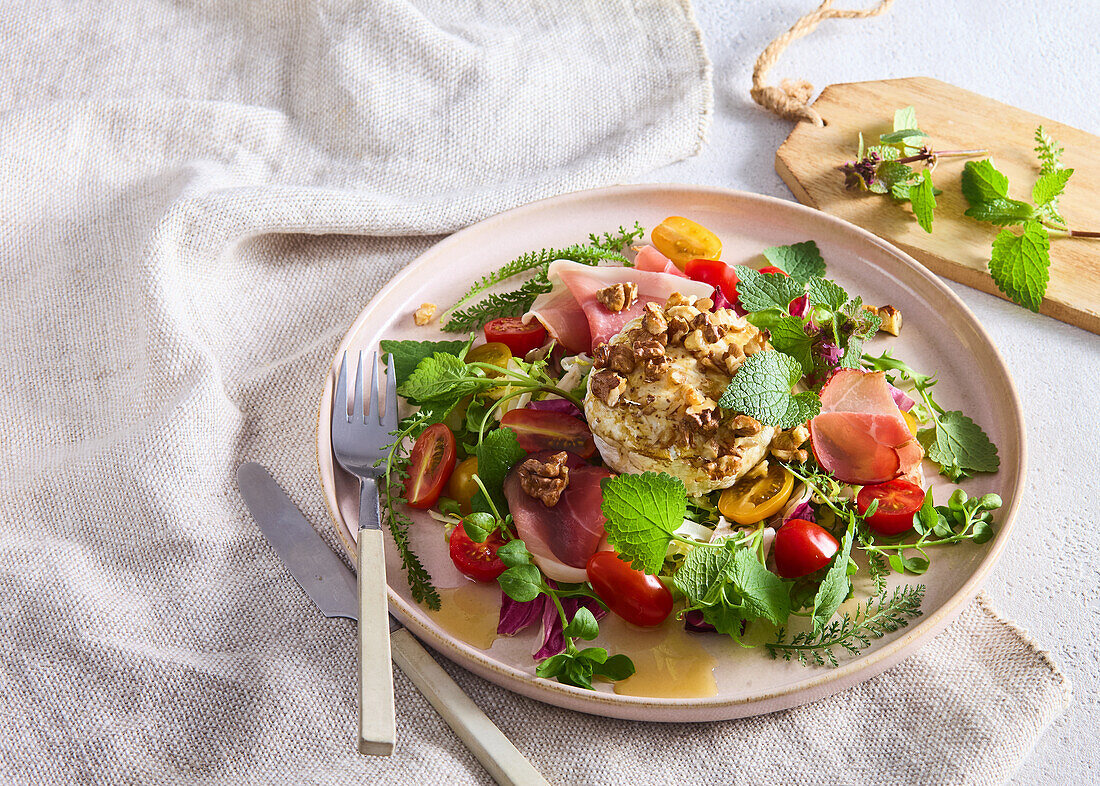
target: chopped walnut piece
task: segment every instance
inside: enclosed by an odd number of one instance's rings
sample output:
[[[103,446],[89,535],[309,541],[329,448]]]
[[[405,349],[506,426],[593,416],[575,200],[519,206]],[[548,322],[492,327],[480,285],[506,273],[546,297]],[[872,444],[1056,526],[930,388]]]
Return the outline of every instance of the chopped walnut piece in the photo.
[[[646,361],[664,357],[664,346],[658,341],[654,339],[638,339],[633,342],[632,348],[634,354],[639,361]]]
[[[689,305],[691,301],[681,293],[677,292],[673,292],[667,299],[665,305],[666,310],[677,306]]]
[[[703,339],[708,343],[716,342],[719,338],[719,331],[713,323],[709,312],[701,312],[691,321],[691,327],[701,333]]]
[[[759,421],[747,415],[739,414],[732,419],[729,424],[730,429],[736,436],[753,436],[761,432],[763,426]]]
[[[424,302],[414,312],[413,317],[414,323],[418,326],[425,326],[431,322],[437,310],[437,305],[429,302]]]
[[[626,386],[626,379],[618,374],[607,369],[603,369],[593,373],[589,383],[591,394],[610,406],[615,406]]]
[[[646,304],[643,311],[642,326],[649,334],[655,335],[663,333],[667,330],[668,324],[663,310],[659,304],[651,301]]]
[[[608,366],[610,357],[610,345],[606,343],[601,343],[594,348],[592,356],[593,369],[601,369]]]
[[[895,336],[899,336],[902,325],[902,316],[900,311],[891,305],[886,305],[877,308],[873,306],[864,305],[864,310],[877,314],[881,320],[880,330]]]
[[[715,433],[718,429],[719,425],[719,419],[717,411],[713,408],[708,408],[695,413],[686,412],[683,419],[684,424],[690,429],[708,435]]]
[[[620,344],[610,345],[608,354],[607,367],[616,372],[623,374],[628,374],[635,370],[635,357],[631,349],[624,345]]]
[[[688,321],[680,317],[674,317],[668,321],[668,339],[669,343],[674,344],[681,342],[691,331]]]
[[[563,451],[550,456],[546,463],[530,457],[519,466],[520,485],[524,492],[533,498],[539,499],[547,508],[555,506],[569,482],[569,469],[566,465],[567,453]]]
[[[637,298],[637,284],[633,282],[617,283],[596,291],[596,300],[610,312],[619,312],[631,307]]]
[[[770,449],[770,454],[782,461],[798,463],[804,463],[808,458],[808,452],[799,448],[811,436],[808,427],[804,424],[800,424],[790,429],[777,433],[772,442]]]

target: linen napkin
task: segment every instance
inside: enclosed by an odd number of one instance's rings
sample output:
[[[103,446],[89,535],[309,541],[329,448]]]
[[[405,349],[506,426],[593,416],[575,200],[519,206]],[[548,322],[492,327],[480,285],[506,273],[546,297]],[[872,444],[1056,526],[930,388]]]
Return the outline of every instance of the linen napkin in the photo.
[[[264,4],[195,0],[147,3],[94,0],[53,6],[19,0],[0,7],[0,338],[0,436],[0,781],[7,783],[485,783],[487,777],[400,673],[396,674],[401,748],[392,760],[363,759],[355,750],[355,625],[322,619],[288,576],[242,506],[232,472],[246,458],[264,461],[332,544],[314,469],[315,410],[330,355],[355,315],[386,280],[444,233],[513,205],[566,190],[617,182],[698,152],[712,111],[709,65],[687,0],[538,1],[460,0]],[[448,666],[550,780],[561,783],[757,782],[995,781],[1004,777],[1068,700],[1066,681],[1020,634],[978,604],[938,639],[897,669],[827,702],[751,721],[685,726],[644,725],[593,718],[532,703]]]

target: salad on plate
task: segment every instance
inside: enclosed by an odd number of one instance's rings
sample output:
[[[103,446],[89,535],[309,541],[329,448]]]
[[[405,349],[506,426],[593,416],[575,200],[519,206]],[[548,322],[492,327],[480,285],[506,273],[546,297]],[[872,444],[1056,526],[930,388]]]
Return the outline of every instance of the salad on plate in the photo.
[[[747,647],[749,629],[772,657],[833,667],[919,615],[924,588],[919,582],[887,587],[890,574],[922,575],[939,547],[991,539],[999,496],[970,497],[959,487],[937,505],[923,472],[932,467],[953,482],[999,468],[997,449],[974,420],[935,402],[935,376],[912,368],[882,345],[902,330],[902,314],[890,305],[867,305],[828,277],[826,264],[814,240],[765,249],[759,267],[724,263],[720,238],[693,221],[676,215],[656,226],[645,245],[642,226],[591,236],[583,244],[528,253],[480,279],[437,320],[446,337],[381,341],[381,350],[392,356],[404,414],[384,462],[383,510],[415,601],[438,609],[441,597],[407,537],[410,527],[438,527],[455,567],[471,580],[500,585],[499,636],[537,627],[536,675],[583,688],[632,676],[635,667],[626,654],[592,644],[607,613],[644,628],[662,625],[671,617],[699,636],[725,636]],[[432,332],[435,305],[422,305],[415,323]],[[410,509],[429,513],[414,523]],[[859,583],[865,599],[851,602]]]

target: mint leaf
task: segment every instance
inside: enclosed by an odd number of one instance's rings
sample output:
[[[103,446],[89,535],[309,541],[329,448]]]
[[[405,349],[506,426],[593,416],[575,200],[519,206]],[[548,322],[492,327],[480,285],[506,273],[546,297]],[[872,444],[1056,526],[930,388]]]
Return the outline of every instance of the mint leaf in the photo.
[[[415,404],[453,402],[478,389],[481,383],[468,375],[466,364],[454,355],[440,352],[436,352],[421,360],[406,380],[398,386],[397,391],[401,396]]]
[[[928,233],[932,232],[933,214],[936,203],[930,171],[925,169],[919,182],[910,188],[909,194],[915,218],[920,226]]]
[[[1036,130],[1034,137],[1036,144],[1035,151],[1040,162],[1040,174],[1045,175],[1061,168],[1061,157],[1065,149],[1045,132],[1041,124]]]
[[[991,160],[986,159],[981,161],[969,161],[965,164],[961,179],[961,188],[964,196],[971,206],[995,199],[1007,197],[1008,178],[994,167]]]
[[[1019,201],[1006,198],[996,198],[988,201],[976,204],[965,211],[964,215],[1000,226],[1022,224],[1036,217],[1036,210],[1029,204]]]
[[[850,300],[846,291],[836,283],[828,279],[818,278],[812,278],[805,284],[811,301],[816,306],[822,306],[831,311],[837,311]]]
[[[1046,229],[1038,222],[1028,221],[1022,234],[1018,235],[1007,229],[1001,231],[994,240],[989,268],[994,281],[1002,291],[1014,301],[1037,313],[1049,279],[1049,237]]]
[[[893,130],[895,132],[906,129],[915,129],[918,127],[915,109],[912,105],[894,111]]]
[[[882,181],[886,188],[896,200],[909,199],[909,189],[919,178],[911,166],[893,161],[885,161],[878,166],[876,172],[878,179]]]
[[[880,144],[895,144],[913,138],[925,138],[929,136],[918,129],[913,128],[909,128],[891,132],[880,136],[879,140]]]
[[[948,411],[937,416],[933,426],[918,432],[918,438],[930,459],[940,465],[942,473],[954,482],[975,472],[996,472],[1000,463],[997,449],[981,427],[960,411]]]
[[[850,589],[847,571],[852,542],[852,530],[850,526],[842,540],[838,551],[834,557],[832,563],[820,585],[814,599],[813,614],[813,630],[815,635],[819,634],[828,620],[834,615],[841,604],[847,597]]]
[[[817,415],[820,410],[820,400],[816,393],[806,391],[795,396],[791,394],[791,388],[802,376],[802,365],[792,357],[776,351],[765,351],[749,356],[735,374],[718,402],[721,407],[751,416],[763,423],[785,429],[802,423]]]
[[[511,428],[501,427],[489,432],[474,450],[477,460],[477,474],[489,492],[497,511],[502,513],[507,510],[507,502],[503,493],[504,480],[511,468],[525,458],[527,454],[519,445],[515,433]],[[492,508],[479,488],[471,502],[473,510],[479,512],[491,512]]]
[[[742,308],[749,313],[771,309],[778,309],[785,313],[788,311],[790,301],[804,294],[802,284],[793,278],[789,278],[780,274],[763,274],[750,268],[744,267],[738,269],[738,279],[737,290]]]
[[[798,360],[805,375],[813,371],[812,337],[806,333],[803,320],[797,317],[788,316],[780,319],[770,328],[772,345],[778,350]]]
[[[1034,203],[1040,207],[1055,200],[1063,191],[1069,178],[1074,174],[1074,169],[1061,169],[1041,175],[1033,187],[1032,198]]]
[[[673,584],[689,601],[691,605],[712,605],[721,598],[721,585],[729,578],[733,555],[728,548],[696,547],[689,552],[682,565],[673,576]]]
[[[601,485],[603,492],[602,510],[606,518],[605,528],[609,541],[623,557],[645,573],[654,574],[660,569],[674,531],[682,525],[686,514],[686,493],[683,482],[665,473],[647,472],[639,475],[625,474],[602,480]]]
[[[735,552],[733,560],[727,571],[732,583],[743,600],[744,607],[749,616],[766,619],[776,626],[785,624],[790,614],[790,592],[787,584],[775,574],[766,569],[759,561],[752,550],[743,548]]]
[[[459,340],[431,341],[413,341],[381,340],[380,345],[381,352],[393,356],[397,382],[401,384],[411,375],[413,371],[422,360],[438,352],[457,356],[466,345],[467,341]]]
[[[770,264],[783,270],[792,278],[800,283],[804,283],[811,277],[825,275],[826,265],[818,247],[813,239],[804,242],[781,246],[772,247],[764,250],[763,255]],[[907,169],[904,165],[897,165]]]
[[[857,336],[852,336],[849,340],[846,348],[838,364],[838,368],[860,369],[862,358],[862,349],[863,341]]]

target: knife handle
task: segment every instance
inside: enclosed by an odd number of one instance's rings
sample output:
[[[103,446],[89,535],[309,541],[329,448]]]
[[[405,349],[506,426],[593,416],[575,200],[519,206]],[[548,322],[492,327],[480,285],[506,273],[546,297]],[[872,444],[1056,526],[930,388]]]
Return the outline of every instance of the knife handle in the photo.
[[[547,782],[528,760],[521,754],[500,730],[462,690],[449,675],[405,628],[392,633],[393,660],[412,681],[500,786],[549,786]]]
[[[359,749],[361,754],[387,756],[392,754],[395,743],[395,720],[383,538],[381,529],[359,528],[357,538],[359,613],[358,627],[359,673]]]

